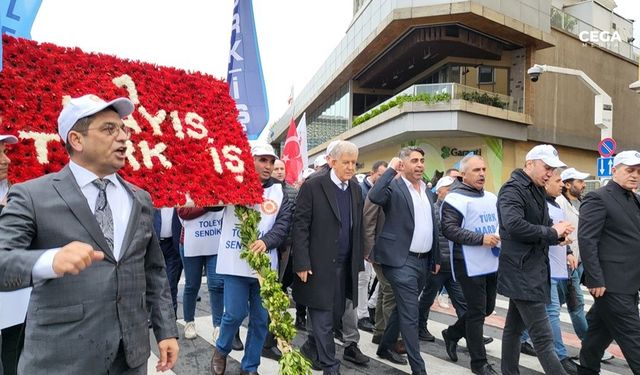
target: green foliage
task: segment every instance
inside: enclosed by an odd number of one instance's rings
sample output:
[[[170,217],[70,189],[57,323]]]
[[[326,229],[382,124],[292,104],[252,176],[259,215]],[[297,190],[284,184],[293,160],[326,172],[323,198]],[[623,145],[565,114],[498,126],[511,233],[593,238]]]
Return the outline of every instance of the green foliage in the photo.
[[[461,96],[463,100],[471,101],[504,109],[508,108],[508,103],[501,101],[498,94],[491,96],[486,93],[482,93],[475,91],[468,92],[463,92]]]
[[[429,105],[441,102],[448,102],[451,98],[450,94],[445,92],[446,93],[423,93],[415,95],[410,95],[406,94],[397,96],[393,99],[354,119],[352,125],[357,126],[378,115],[394,107],[398,106],[402,107],[403,104],[407,102],[423,102]]]
[[[239,221],[238,227],[242,249],[240,255],[258,274],[258,279],[260,283],[260,294],[265,308],[268,312],[270,318],[269,329],[276,338],[283,355],[280,361],[280,374],[287,375],[298,375],[311,374],[311,365],[301,354],[297,349],[293,349],[290,344],[296,334],[292,315],[286,310],[289,306],[289,298],[282,290],[282,286],[278,280],[278,275],[276,271],[272,270],[269,256],[265,253],[255,253],[249,250],[249,245],[256,241],[259,235],[258,225],[260,221],[260,213],[254,209],[242,206],[235,206],[235,214]]]

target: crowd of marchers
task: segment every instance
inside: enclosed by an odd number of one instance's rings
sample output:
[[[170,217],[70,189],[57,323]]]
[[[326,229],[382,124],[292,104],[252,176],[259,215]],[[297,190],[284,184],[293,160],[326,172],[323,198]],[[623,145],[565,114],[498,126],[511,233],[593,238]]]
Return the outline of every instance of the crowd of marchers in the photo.
[[[487,165],[481,156],[469,155],[437,181],[424,181],[425,153],[420,147],[403,147],[391,161],[377,161],[361,182],[356,179],[358,147],[349,141],[334,141],[294,186],[284,183],[285,166],[268,143],[255,142],[250,146],[255,168],[263,187],[263,202],[253,207],[261,213],[258,239],[248,245],[251,252],[265,252],[296,309],[295,327],[307,333],[301,351],[316,370],[339,375],[341,360],[336,355],[335,338],[344,343],[343,359],[365,367],[370,359],[359,350],[360,330],[370,331],[380,359],[397,364],[409,364],[413,375],[427,374],[428,366],[421,354],[420,341],[436,341],[427,325],[430,309],[439,294],[449,296],[458,320],[440,333],[450,361],[458,361],[458,342],[464,337],[473,374],[519,374],[519,354],[537,355],[545,374],[599,374],[602,361],[612,358],[606,349],[615,339],[633,373],[640,374],[640,317],[638,309],[640,282],[640,202],[636,192],[640,178],[640,152],[623,150],[614,157],[611,182],[585,195],[587,174],[565,165],[552,145],[535,145],[497,193],[485,191]],[[61,171],[15,185],[7,183],[11,144],[19,142],[15,135],[0,135],[0,288],[3,292],[32,287],[25,323],[2,329],[2,374],[146,374],[151,327],[159,348],[158,372],[172,369],[178,359],[180,334],[176,322],[178,283],[184,272],[183,316],[185,340],[198,337],[195,313],[202,276],[206,275],[213,331],[210,370],[213,375],[225,374],[230,351],[242,349],[241,375],[257,374],[262,356],[278,360],[283,355],[269,329],[269,316],[263,305],[257,275],[240,256],[240,238],[233,206],[154,208],[148,193],[117,175],[126,160],[126,142],[131,134],[122,119],[132,113],[135,105],[124,97],[107,102],[92,94],[70,100],[60,113],[57,129],[71,160]],[[495,311],[497,293],[509,298],[499,366],[488,361],[485,345],[494,339],[484,335],[485,318]],[[563,342],[559,313],[565,303],[581,345],[579,358],[571,358]],[[587,312],[580,286],[585,285],[595,301]],[[239,329],[248,316],[247,334],[243,341]]]

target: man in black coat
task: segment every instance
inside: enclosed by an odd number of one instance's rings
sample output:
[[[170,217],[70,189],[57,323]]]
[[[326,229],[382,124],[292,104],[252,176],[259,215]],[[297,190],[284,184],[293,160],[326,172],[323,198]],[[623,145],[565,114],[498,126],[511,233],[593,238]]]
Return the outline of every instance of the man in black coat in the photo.
[[[569,222],[561,222],[553,225],[546,205],[544,186],[546,182],[552,175],[555,168],[565,166],[558,157],[557,151],[550,145],[538,145],[527,153],[524,169],[516,169],[501,189],[498,196],[498,212],[502,245],[499,260],[497,292],[510,298],[503,335],[501,370],[504,375],[519,374],[518,366],[520,350],[520,337],[524,329],[528,330],[540,362],[546,374],[567,375],[554,350],[552,333],[545,306],[550,302],[550,277],[548,247],[558,243],[574,229]]]
[[[352,142],[341,141],[331,149],[331,170],[327,173],[317,172],[317,176],[310,178],[302,185],[297,198],[293,232],[293,268],[298,276],[293,282],[293,296],[295,301],[308,306],[312,329],[309,338],[310,346],[317,348],[318,359],[325,374],[339,374],[340,363],[335,357],[335,348],[333,332],[334,325],[338,325],[344,312],[347,299],[351,300],[353,307],[357,305],[358,287],[357,283],[358,273],[363,270],[362,231],[362,218],[363,202],[361,189],[354,177],[358,152],[357,148]]]
[[[396,307],[392,313],[377,351],[378,356],[398,363],[397,354],[391,350],[397,339],[399,330],[404,341],[413,375],[426,374],[425,364],[420,354],[418,335],[418,319],[419,313],[418,298],[431,271],[438,272],[440,261],[437,228],[432,198],[422,178],[424,170],[424,151],[416,147],[406,147],[400,151],[399,158],[395,158],[389,163],[389,167],[369,192],[368,197],[370,201],[381,206],[385,214],[384,226],[374,246],[372,260],[381,265],[383,273],[391,285],[396,299]],[[393,179],[400,172],[401,178]]]
[[[634,374],[640,374],[640,319],[638,307],[638,292],[640,288],[640,250],[637,246],[640,242],[640,202],[632,190],[637,188],[640,178],[640,154],[636,151],[623,151],[614,157],[613,178],[609,184],[585,196],[580,209],[578,236],[585,277],[585,284],[594,298],[594,303],[587,315],[588,328],[587,337],[582,344],[578,374],[598,374],[600,370],[600,360],[604,351],[614,339],[620,346],[629,366]]]

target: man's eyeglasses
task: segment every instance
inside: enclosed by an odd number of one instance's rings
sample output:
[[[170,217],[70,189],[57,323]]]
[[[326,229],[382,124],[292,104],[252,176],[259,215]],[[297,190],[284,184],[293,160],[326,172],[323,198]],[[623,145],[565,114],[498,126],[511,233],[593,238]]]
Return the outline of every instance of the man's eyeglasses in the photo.
[[[123,124],[109,123],[106,124],[98,128],[88,128],[88,130],[95,129],[93,130],[98,130],[107,134],[110,136],[117,136],[121,130],[127,137],[130,137],[131,133],[131,128],[128,127]]]

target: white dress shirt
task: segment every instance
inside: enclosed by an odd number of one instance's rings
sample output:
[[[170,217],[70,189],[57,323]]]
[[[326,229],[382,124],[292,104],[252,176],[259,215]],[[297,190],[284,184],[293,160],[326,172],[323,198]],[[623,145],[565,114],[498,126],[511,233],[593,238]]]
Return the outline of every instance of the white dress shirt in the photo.
[[[161,223],[160,238],[163,239],[167,238],[172,237],[172,224],[174,208],[166,207],[161,209],[160,213],[161,215]]]
[[[120,182],[114,173],[104,177],[113,183],[107,185],[106,193],[107,195],[107,200],[112,212],[114,227],[114,243],[113,254],[116,260],[120,260],[122,249],[122,245],[132,209],[133,199],[125,188]],[[74,177],[83,194],[92,213],[94,213],[96,201],[100,190],[92,183],[98,176],[70,160],[69,167]],[[53,270],[53,258],[61,248],[55,248],[47,251],[40,257],[33,267],[32,276],[34,282],[46,279],[60,277]]]
[[[346,190],[347,187],[348,189],[349,182],[348,180],[343,182],[337,176],[334,170],[332,168],[330,171],[330,175],[332,182],[342,190]]]
[[[0,183],[0,201],[2,201],[4,199],[8,192],[9,188],[8,179],[4,178],[6,179],[1,180]]]
[[[414,211],[414,230],[409,250],[410,252],[421,253],[425,253],[430,251],[433,243],[433,224],[431,206],[430,202],[427,196],[426,185],[423,181],[420,181],[420,190],[418,191],[415,189],[412,183],[403,176],[402,177],[411,195]]]

